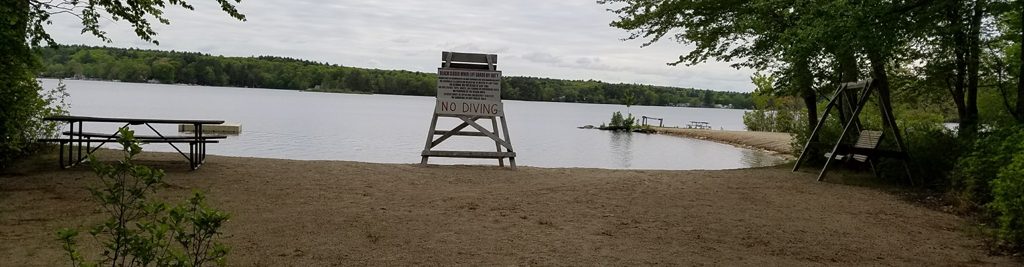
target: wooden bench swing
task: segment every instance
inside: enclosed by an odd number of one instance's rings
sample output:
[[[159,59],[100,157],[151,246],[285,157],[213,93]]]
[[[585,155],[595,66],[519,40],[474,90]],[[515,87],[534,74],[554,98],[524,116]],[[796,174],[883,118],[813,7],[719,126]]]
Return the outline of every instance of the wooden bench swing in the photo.
[[[877,178],[879,174],[876,166],[878,158],[884,157],[900,159],[906,172],[908,181],[913,184],[911,172],[908,164],[909,154],[896,122],[891,105],[886,98],[879,97],[877,102],[882,118],[883,126],[881,130],[874,130],[864,129],[859,117],[861,112],[872,94],[876,89],[872,84],[872,79],[841,84],[830,99],[795,164],[793,171],[797,171],[805,159],[813,142],[820,134],[833,108],[838,108],[839,119],[843,126],[842,132],[829,152],[825,153],[826,161],[816,180],[822,181],[826,175],[831,164],[836,160],[846,162],[855,161],[868,164]],[[885,150],[879,148],[882,139],[887,133],[894,139],[896,150]],[[849,143],[845,140],[856,140],[853,144]]]

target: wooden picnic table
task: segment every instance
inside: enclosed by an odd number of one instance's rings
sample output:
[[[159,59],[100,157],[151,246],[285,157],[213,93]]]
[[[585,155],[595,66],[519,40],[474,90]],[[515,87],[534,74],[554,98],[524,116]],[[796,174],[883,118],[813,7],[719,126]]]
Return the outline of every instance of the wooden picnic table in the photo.
[[[690,121],[690,124],[687,125],[688,128],[701,129],[711,129],[709,122],[703,121]]]
[[[96,117],[85,116],[51,116],[43,119],[49,121],[67,122],[70,130],[62,132],[63,138],[40,139],[41,142],[54,142],[59,143],[60,149],[59,161],[62,168],[67,168],[79,164],[103,145],[109,142],[116,142],[120,136],[118,132],[108,133],[84,132],[85,123],[124,123],[124,127],[131,125],[144,125],[153,131],[156,135],[136,135],[135,139],[141,143],[166,143],[172,146],[175,150],[189,161],[190,169],[195,170],[205,161],[206,153],[206,144],[219,142],[215,139],[226,139],[225,135],[203,135],[203,125],[224,124],[222,120],[159,119],[135,118]],[[193,135],[164,135],[155,128],[151,124],[192,124],[195,130]],[[189,154],[185,153],[174,144],[189,143]],[[93,148],[92,143],[99,143]],[[67,153],[65,158],[65,145]]]

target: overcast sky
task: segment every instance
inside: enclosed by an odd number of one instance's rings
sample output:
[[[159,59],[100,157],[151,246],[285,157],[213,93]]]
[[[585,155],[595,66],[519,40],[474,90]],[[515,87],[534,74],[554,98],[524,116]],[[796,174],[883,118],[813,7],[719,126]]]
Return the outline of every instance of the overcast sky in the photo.
[[[435,72],[439,64],[441,51],[497,53],[499,57],[498,66],[505,76],[528,76],[648,84],[748,92],[754,88],[749,79],[752,71],[733,69],[723,62],[710,62],[695,66],[669,66],[665,64],[690,51],[688,47],[667,40],[641,49],[642,40],[622,41],[628,32],[607,26],[616,16],[592,0],[530,0],[494,1],[448,0],[444,1],[398,0],[379,1],[245,0],[237,7],[247,18],[246,23],[228,17],[213,0],[191,0],[196,10],[191,12],[175,7],[168,8],[166,15],[172,24],[154,27],[161,45],[157,46],[137,39],[127,23],[106,20],[102,26],[114,43],[107,44],[88,34],[82,35],[80,21],[73,16],[57,15],[48,30],[58,43],[100,45],[167,50],[192,51],[229,56],[247,56],[270,55],[297,58],[357,67]]]

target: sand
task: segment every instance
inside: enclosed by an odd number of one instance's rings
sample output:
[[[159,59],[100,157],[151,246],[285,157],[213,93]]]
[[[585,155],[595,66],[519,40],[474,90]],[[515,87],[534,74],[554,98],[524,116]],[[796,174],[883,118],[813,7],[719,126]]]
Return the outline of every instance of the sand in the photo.
[[[793,153],[792,142],[793,139],[790,133],[742,131],[678,128],[654,127],[657,132],[663,134],[676,135],[691,138],[720,142],[748,148],[760,149],[787,155]]]
[[[815,173],[791,173],[787,166],[722,171],[653,171],[522,167],[514,170],[482,166],[430,166],[329,161],[304,161],[211,156],[200,170],[188,172],[185,161],[175,154],[143,152],[144,163],[166,169],[169,187],[162,189],[161,198],[182,199],[194,188],[208,192],[211,204],[233,215],[223,229],[223,241],[232,247],[228,263],[241,266],[410,265],[723,265],[727,266],[880,265],[948,266],[967,265],[1018,265],[1014,259],[987,255],[981,240],[969,234],[969,222],[955,216],[916,205],[883,190],[814,181]],[[58,266],[66,264],[53,232],[60,227],[93,225],[102,218],[84,188],[97,181],[85,167],[61,170],[52,158],[25,163],[13,173],[0,175],[0,261],[6,266]],[[832,177],[847,175],[837,171]]]

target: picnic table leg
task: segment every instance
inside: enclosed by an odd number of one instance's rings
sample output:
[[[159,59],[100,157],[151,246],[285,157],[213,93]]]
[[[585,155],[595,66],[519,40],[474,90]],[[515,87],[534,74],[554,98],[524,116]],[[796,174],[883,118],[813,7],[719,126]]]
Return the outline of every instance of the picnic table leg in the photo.
[[[205,142],[201,142],[200,144],[201,148],[200,155],[200,159],[199,163],[201,164],[205,163],[206,151],[206,144]],[[200,131],[197,135],[201,137],[203,134],[203,126],[201,123],[199,126]],[[200,139],[200,141],[204,141],[205,140]]]
[[[75,137],[70,135],[68,145],[68,150],[67,167],[69,167],[74,164],[73,163],[74,154],[73,141]],[[75,122],[71,121],[70,123],[69,121],[70,132],[75,133]]]
[[[67,164],[65,164],[64,149],[64,145],[63,147],[64,142],[61,142],[60,160],[60,164],[62,168],[68,168],[71,163],[71,159],[73,158],[72,150],[72,144],[73,136],[69,136],[67,144]],[[69,131],[74,134],[74,122],[69,120]]]
[[[202,128],[203,124],[195,124],[194,127],[195,133],[194,131],[195,140],[199,143],[196,143],[197,148],[196,149],[196,153],[195,157],[197,164],[202,162],[202,152],[201,154],[203,143],[201,142]]]
[[[198,124],[198,123],[194,125],[195,133],[194,132],[196,143],[196,153],[193,157],[195,162],[193,170],[197,169],[205,160],[205,143],[202,142],[203,124]]]
[[[83,138],[81,134],[79,136],[78,134],[77,150],[78,156],[75,165],[83,161],[82,152],[82,146]],[[82,122],[80,120],[78,123],[78,129],[80,133],[82,132],[83,128]]]
[[[66,168],[64,157],[64,152],[65,142],[63,141],[59,141],[59,159],[58,159],[60,167],[63,169],[64,168]]]
[[[196,169],[195,158],[196,142],[191,142],[190,145],[190,151],[188,161],[189,159],[190,168],[191,170],[195,170]]]

